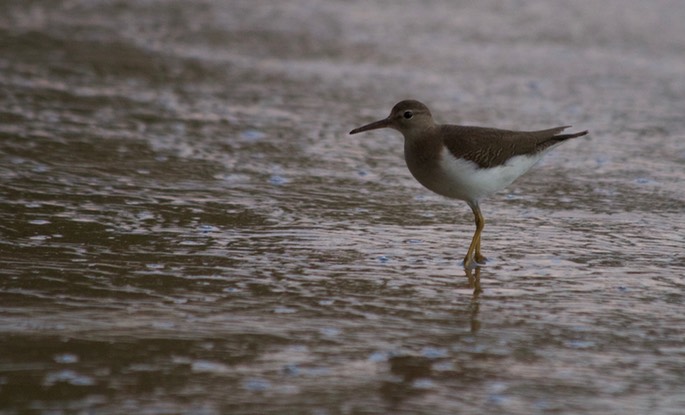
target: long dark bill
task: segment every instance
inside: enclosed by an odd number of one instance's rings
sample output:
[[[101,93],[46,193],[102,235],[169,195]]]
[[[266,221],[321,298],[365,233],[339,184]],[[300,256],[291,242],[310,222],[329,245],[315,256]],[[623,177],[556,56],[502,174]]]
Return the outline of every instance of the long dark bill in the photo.
[[[386,128],[390,125],[390,119],[386,118],[386,119],[379,120],[363,126],[358,128],[353,129],[349,134],[354,134],[375,129]]]

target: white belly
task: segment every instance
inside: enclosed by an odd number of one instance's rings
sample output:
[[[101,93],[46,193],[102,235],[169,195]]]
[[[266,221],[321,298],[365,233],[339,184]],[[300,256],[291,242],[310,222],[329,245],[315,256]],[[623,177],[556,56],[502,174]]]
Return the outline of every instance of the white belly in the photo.
[[[447,197],[470,201],[476,201],[485,196],[489,195],[505,188],[531,168],[542,156],[542,152],[532,156],[517,156],[500,166],[489,168],[480,168],[474,163],[466,160],[456,159],[449,154],[443,152],[439,165],[439,174],[428,180],[417,179],[430,190]]]

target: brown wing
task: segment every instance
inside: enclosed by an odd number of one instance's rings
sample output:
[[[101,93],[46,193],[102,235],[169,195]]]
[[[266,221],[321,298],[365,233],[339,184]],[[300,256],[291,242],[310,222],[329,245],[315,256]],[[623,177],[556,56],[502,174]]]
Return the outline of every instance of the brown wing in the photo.
[[[515,131],[480,127],[449,125],[440,125],[444,144],[455,157],[461,158],[472,161],[482,168],[494,167],[505,163],[509,158],[519,155],[535,154],[551,146],[567,139],[587,134],[587,131],[573,134],[557,135],[569,126],[563,126],[545,130],[533,131]]]

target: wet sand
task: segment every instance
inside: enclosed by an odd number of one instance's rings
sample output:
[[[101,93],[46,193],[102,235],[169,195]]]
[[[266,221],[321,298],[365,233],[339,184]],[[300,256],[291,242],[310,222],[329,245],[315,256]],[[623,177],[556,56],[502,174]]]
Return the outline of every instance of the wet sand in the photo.
[[[456,414],[461,413],[546,414],[679,414],[685,404],[685,293],[685,129],[682,122],[685,106],[685,8],[675,1],[479,2],[460,4],[444,1],[413,3],[302,0],[265,4],[250,1],[49,3],[0,1],[0,278],[0,413]],[[486,221],[482,249],[491,262],[469,274],[460,265],[473,231],[472,214],[464,202],[446,200],[420,187],[404,166],[401,135],[391,130],[348,136],[350,129],[387,115],[394,102],[411,97],[429,104],[438,122],[534,129],[570,124],[591,134],[559,147],[509,188],[481,202]]]

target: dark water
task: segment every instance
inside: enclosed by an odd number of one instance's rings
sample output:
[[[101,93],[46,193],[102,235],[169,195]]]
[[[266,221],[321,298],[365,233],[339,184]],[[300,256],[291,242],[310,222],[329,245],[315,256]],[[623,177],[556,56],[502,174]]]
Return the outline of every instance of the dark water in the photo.
[[[215,1],[0,1],[0,413],[405,414],[681,414],[685,405],[685,64],[685,7],[680,1],[548,1],[418,2],[306,1],[269,2]],[[392,130],[348,137],[348,130],[386,115],[397,100],[410,97],[426,101],[439,121],[525,129],[571,124],[592,134],[558,148],[510,188],[482,202],[487,223],[482,246],[491,263],[467,276],[460,265],[474,228],[468,206],[433,195],[413,181],[403,163],[401,137]]]

